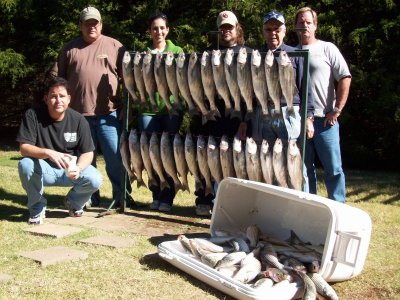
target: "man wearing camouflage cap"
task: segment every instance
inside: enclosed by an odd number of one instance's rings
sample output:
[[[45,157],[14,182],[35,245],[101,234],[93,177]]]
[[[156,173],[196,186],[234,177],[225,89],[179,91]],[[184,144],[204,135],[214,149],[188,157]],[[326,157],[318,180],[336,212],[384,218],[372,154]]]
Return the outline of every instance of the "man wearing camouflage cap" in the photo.
[[[122,127],[119,115],[122,105],[119,95],[119,78],[122,78],[122,60],[125,50],[124,46],[118,40],[102,35],[102,20],[100,12],[95,7],[86,7],[80,12],[79,25],[81,36],[65,44],[59,54],[58,59],[52,71],[53,75],[66,78],[71,85],[71,102],[70,107],[84,115],[89,123],[94,144],[99,145],[105,159],[106,171],[112,185],[112,197],[118,204],[121,197],[121,171],[123,167],[119,147],[119,138]],[[92,204],[98,206],[100,201],[98,194],[97,197],[92,197]],[[95,157],[93,164],[95,167],[96,161]]]

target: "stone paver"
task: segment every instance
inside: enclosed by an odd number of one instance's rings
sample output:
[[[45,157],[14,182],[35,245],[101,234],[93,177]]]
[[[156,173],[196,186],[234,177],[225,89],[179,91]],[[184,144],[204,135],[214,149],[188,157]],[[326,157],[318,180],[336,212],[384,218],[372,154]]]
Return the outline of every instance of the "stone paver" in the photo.
[[[88,253],[70,248],[66,247],[52,247],[50,248],[37,250],[24,252],[19,253],[20,256],[28,258],[33,260],[39,263],[43,266],[47,266],[67,261],[71,261],[85,259],[88,257]]]
[[[13,277],[9,275],[4,273],[0,273],[0,284],[9,282],[12,278]]]
[[[27,228],[24,229],[24,231],[32,234],[44,236],[49,236],[53,237],[58,238],[64,237],[81,231],[83,229],[75,227],[67,226],[52,224],[42,224],[44,225],[35,226],[31,226]]]
[[[104,235],[102,236],[98,236],[92,237],[78,241],[87,244],[91,244],[107,246],[114,248],[124,248],[132,246],[136,243],[135,242],[132,238],[130,238],[115,236]]]

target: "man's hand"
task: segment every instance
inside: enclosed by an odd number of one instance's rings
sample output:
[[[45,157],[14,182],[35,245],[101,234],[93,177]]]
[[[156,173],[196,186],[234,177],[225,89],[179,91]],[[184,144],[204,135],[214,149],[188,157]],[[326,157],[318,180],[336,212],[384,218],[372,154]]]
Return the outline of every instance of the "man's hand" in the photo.
[[[72,155],[64,153],[59,152],[51,149],[47,149],[45,150],[47,158],[49,159],[56,164],[59,168],[66,169],[68,168],[68,164],[71,160],[72,159]]]
[[[331,126],[335,125],[340,114],[336,112],[333,111],[326,114],[324,122],[324,127],[328,126],[327,125]]]

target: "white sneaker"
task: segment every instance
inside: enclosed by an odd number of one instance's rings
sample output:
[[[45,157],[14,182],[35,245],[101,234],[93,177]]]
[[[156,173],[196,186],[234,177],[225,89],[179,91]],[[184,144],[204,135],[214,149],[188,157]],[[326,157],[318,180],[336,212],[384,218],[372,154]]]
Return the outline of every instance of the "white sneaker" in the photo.
[[[28,224],[33,225],[38,225],[43,224],[43,215],[41,214],[39,216],[32,218],[31,216],[28,221]]]

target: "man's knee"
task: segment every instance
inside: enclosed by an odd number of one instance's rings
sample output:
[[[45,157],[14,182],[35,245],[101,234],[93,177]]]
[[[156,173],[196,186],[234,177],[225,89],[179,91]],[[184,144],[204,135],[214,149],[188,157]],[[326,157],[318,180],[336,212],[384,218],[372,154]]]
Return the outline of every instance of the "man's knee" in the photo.
[[[18,166],[19,175],[25,177],[29,177],[33,174],[35,166],[35,164],[34,159],[27,157],[25,157],[19,161]]]

